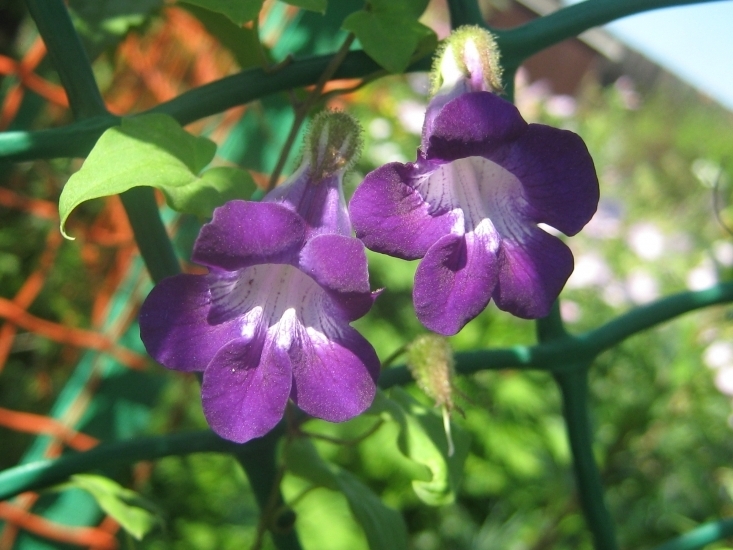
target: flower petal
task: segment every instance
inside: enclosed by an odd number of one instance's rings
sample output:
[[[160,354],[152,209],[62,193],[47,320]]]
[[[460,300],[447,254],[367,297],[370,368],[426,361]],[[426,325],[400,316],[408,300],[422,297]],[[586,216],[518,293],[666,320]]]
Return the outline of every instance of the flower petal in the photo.
[[[342,190],[342,173],[327,177],[320,181],[313,181],[312,167],[305,162],[298,171],[286,182],[272,190],[264,197],[263,202],[270,202],[284,205],[301,216],[307,227],[307,238],[321,233],[335,233],[346,236],[351,236],[351,226],[344,196]]]
[[[192,260],[200,264],[232,271],[258,263],[277,263],[290,261],[303,241],[305,234],[305,225],[301,217],[284,206],[271,203],[257,203],[235,200],[215,209],[212,221],[203,226],[195,244]]]
[[[470,156],[484,156],[489,158],[493,151],[507,142],[518,138],[526,130],[527,125],[514,105],[489,92],[466,93],[447,103],[433,121],[431,127],[424,133],[422,148],[427,159],[454,160]]]
[[[356,235],[369,248],[375,251],[410,260],[423,257],[429,248],[440,238],[450,232],[455,220],[455,214],[448,211],[432,211],[431,207],[409,183],[416,177],[416,165],[396,163],[390,163],[379,168],[368,174],[351,199],[349,208]]]
[[[357,416],[371,405],[376,391],[376,381],[379,375],[380,365],[374,349],[356,330],[345,324],[336,324],[333,319],[319,320],[319,325],[314,326],[306,321],[299,329],[299,338],[293,344],[290,351],[293,368],[293,385],[290,398],[307,414],[333,422],[341,422]]]
[[[163,280],[155,286],[141,307],[139,318],[141,338],[148,352],[155,360],[171,369],[186,371],[202,371],[222,346],[240,336],[240,321],[235,319],[219,324],[210,324],[207,319],[211,303],[207,276],[180,274]]]
[[[523,135],[511,145],[509,153],[499,163],[521,181],[526,199],[532,211],[532,218],[536,223],[545,222],[570,236],[578,232],[591,218],[596,211],[599,199],[599,185],[592,159],[582,139],[573,132],[532,123]]]
[[[240,443],[265,435],[278,423],[283,416],[291,388],[292,374],[290,360],[285,352],[274,345],[270,338],[266,339],[263,330],[250,339],[240,338],[229,343],[218,352],[204,372],[202,388],[202,401],[204,413],[211,428],[221,437]]]
[[[442,238],[431,247],[416,271],[413,298],[417,317],[429,330],[445,335],[455,335],[469,321],[475,317],[487,306],[497,281],[498,269],[496,258],[496,251],[499,245],[498,236],[490,222],[486,219],[476,231],[461,236],[452,234]]]
[[[370,293],[366,253],[363,243],[355,238],[332,234],[325,234],[313,237],[307,241],[300,254],[300,269],[311,277],[323,287],[340,292],[351,292]]]
[[[499,281],[493,293],[493,297],[498,307],[519,317],[530,319],[543,317],[549,314],[553,302],[557,298],[573,270],[573,255],[562,241],[535,227],[523,233],[521,240],[513,239],[503,239],[499,253]]]
[[[314,279],[329,294],[331,299],[340,307],[341,311],[338,315],[345,315],[349,321],[359,319],[370,310],[378,294],[370,292],[366,253],[363,243],[357,238],[323,234],[309,239],[301,252],[299,269]]]

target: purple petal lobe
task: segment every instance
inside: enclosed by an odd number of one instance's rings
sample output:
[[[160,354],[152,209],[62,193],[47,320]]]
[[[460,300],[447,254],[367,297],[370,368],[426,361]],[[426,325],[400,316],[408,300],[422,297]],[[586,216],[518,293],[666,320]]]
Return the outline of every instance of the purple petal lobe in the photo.
[[[276,347],[271,339],[265,337],[263,331],[251,339],[240,338],[229,343],[220,350],[205,370],[202,387],[202,400],[205,416],[212,429],[223,438],[241,443],[263,435],[270,431],[283,416],[291,388],[292,374],[289,357],[282,350]]]
[[[157,361],[171,369],[186,371],[202,371],[222,346],[241,335],[240,321],[235,319],[219,324],[210,324],[207,319],[211,303],[207,276],[182,274],[165,279],[156,285],[142,305],[139,318],[141,338],[149,354]]]
[[[519,317],[530,319],[543,317],[549,314],[553,302],[559,295],[573,269],[573,259],[571,251],[563,242],[535,227],[521,235],[521,239],[503,239],[499,253],[499,281],[492,295],[498,307]]]
[[[514,105],[489,92],[473,92],[464,94],[447,103],[433,121],[429,132],[424,132],[422,148],[427,159],[453,160],[470,156],[479,156],[490,157],[493,151],[502,146],[508,141],[515,139],[526,130],[527,125]]]
[[[498,236],[490,223],[487,219],[476,231],[465,235],[447,235],[439,240],[428,252],[418,267],[413,292],[413,299],[418,319],[430,330],[445,335],[455,334],[469,321],[479,314],[487,305],[497,281],[498,267],[496,259],[496,251],[499,245]]]
[[[263,201],[281,204],[299,214],[304,220],[307,227],[307,238],[316,235],[326,233],[335,233],[345,236],[351,236],[351,226],[345,200],[342,193],[341,173],[329,176],[320,181],[314,181],[311,172],[311,166],[305,163],[289,180],[267,194]]]
[[[293,385],[291,395],[294,402],[305,412],[313,416],[334,422],[341,422],[357,416],[371,405],[376,391],[376,382],[380,368],[379,361],[372,347],[357,331],[345,324],[335,324],[332,319],[322,318],[311,322],[305,321],[298,331],[297,345],[295,341],[289,351],[293,367]]]
[[[269,203],[256,203],[234,200],[215,210],[212,221],[203,227],[195,244],[192,258],[194,262],[211,267],[232,271],[257,263],[287,261],[296,253],[305,235],[305,225],[301,217],[282,205]]]
[[[325,234],[316,236],[308,240],[300,254],[300,269],[310,276],[323,287],[340,292],[348,292],[369,293],[370,289],[369,285],[366,253],[363,243],[355,238],[332,234]]]
[[[523,135],[510,146],[510,150],[504,159],[500,161],[501,165],[521,181],[526,199],[533,211],[532,218],[536,223],[546,223],[558,229],[567,235],[574,235],[590,220],[596,210],[599,198],[599,187],[593,161],[582,139],[572,132],[537,124],[531,124]]]
[[[368,174],[361,185],[357,189],[349,205],[353,225],[357,235],[369,249],[404,259],[415,259],[423,257],[430,246],[443,236],[450,232],[456,218],[455,214],[449,211],[432,211],[431,207],[415,189],[411,184],[417,179],[416,165],[391,163],[379,168]]]

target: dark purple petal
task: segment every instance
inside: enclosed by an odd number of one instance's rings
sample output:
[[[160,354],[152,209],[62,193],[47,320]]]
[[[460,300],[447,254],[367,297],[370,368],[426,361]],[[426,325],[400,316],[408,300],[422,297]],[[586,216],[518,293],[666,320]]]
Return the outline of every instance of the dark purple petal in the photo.
[[[264,330],[249,340],[241,338],[230,342],[217,353],[204,373],[202,388],[202,400],[204,413],[211,428],[221,437],[240,443],[265,435],[279,422],[284,413],[292,384],[292,373],[289,356],[269,339],[265,340]]]
[[[521,181],[526,199],[531,207],[533,221],[546,223],[569,235],[574,235],[588,222],[596,211],[599,198],[599,185],[592,159],[582,139],[573,132],[536,124],[531,124],[523,135],[513,143],[505,157],[499,163]]]
[[[192,260],[200,264],[232,271],[258,263],[279,263],[291,260],[302,243],[305,235],[305,225],[301,217],[282,205],[269,203],[258,203],[234,200],[216,209],[212,221],[204,225],[195,244]]]
[[[371,405],[376,391],[376,381],[379,375],[380,365],[374,349],[357,331],[345,324],[337,325],[330,319],[325,319],[320,327],[300,326],[298,341],[293,343],[290,352],[293,369],[293,384],[290,397],[307,414],[333,422],[341,422],[357,416]]]
[[[300,254],[300,270],[312,277],[320,286],[339,292],[349,292],[370,293],[366,253],[363,243],[355,238],[332,234],[324,234],[313,237],[307,241]]]
[[[573,256],[568,247],[557,238],[535,227],[523,234],[521,240],[511,239],[503,239],[499,253],[499,281],[493,293],[493,297],[498,307],[519,317],[530,319],[543,317],[549,314],[551,306],[560,293],[573,270]]]
[[[328,233],[335,233],[346,236],[351,236],[351,226],[347,209],[341,190],[341,173],[324,178],[321,182],[312,180],[310,165],[304,165],[287,182],[269,192],[264,198],[262,202],[271,202],[284,205],[301,216],[304,220],[307,227],[306,238],[319,234]]]
[[[211,304],[207,276],[180,274],[163,280],[155,286],[141,307],[139,318],[141,338],[149,354],[158,362],[171,369],[186,371],[202,371],[222,346],[240,336],[240,320],[236,318],[224,323],[213,325],[206,320]]]
[[[410,164],[390,163],[379,168],[368,174],[351,199],[349,208],[356,235],[369,248],[375,251],[410,260],[423,257],[430,246],[443,236],[449,233],[455,221],[455,214],[448,211],[433,211],[420,195],[410,184],[415,175],[416,167]]]
[[[492,227],[485,227],[481,233],[469,233],[462,236],[451,234],[443,237],[431,247],[416,271],[413,297],[417,318],[429,329],[442,335],[454,335],[469,321],[475,317],[487,306],[497,281],[498,269],[495,251],[498,246],[498,236]]]
[[[423,151],[427,159],[454,160],[471,156],[490,156],[494,150],[517,138],[526,131],[527,125],[514,105],[489,92],[474,92],[464,94],[447,103],[433,121],[431,131],[423,135]]]

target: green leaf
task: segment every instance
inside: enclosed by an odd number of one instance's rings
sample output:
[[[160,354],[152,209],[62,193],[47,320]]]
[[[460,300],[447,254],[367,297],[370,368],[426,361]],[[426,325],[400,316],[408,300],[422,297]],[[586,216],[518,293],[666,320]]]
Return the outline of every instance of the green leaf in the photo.
[[[193,214],[203,218],[210,218],[215,208],[230,200],[239,199],[245,200],[250,199],[257,187],[249,173],[241,169],[232,167],[215,167],[204,172],[199,179],[186,186],[178,187],[167,186],[162,188],[168,203],[174,210]]]
[[[392,0],[368,0],[373,12],[383,12],[400,13],[412,18],[415,19],[419,18],[423,13],[427,7],[429,0],[402,0],[398,1]]]
[[[467,433],[452,424],[453,439],[456,450],[452,456],[448,456],[448,445],[442,419],[433,409],[429,409],[420,404],[406,392],[400,388],[393,388],[389,399],[379,391],[373,405],[368,412],[385,416],[399,424],[401,429],[398,441],[400,449],[405,456],[423,467],[423,471],[428,474],[413,478],[412,485],[417,496],[426,504],[438,506],[454,502],[456,490],[460,482],[464,463],[468,454],[469,446],[469,437]]]
[[[180,211],[207,216],[215,206],[233,198],[249,198],[254,187],[249,175],[242,170],[230,168],[208,170],[200,178],[199,173],[212,160],[217,146],[207,138],[190,135],[170,116],[159,114],[149,114],[122,120],[121,126],[111,128],[104,132],[79,171],[71,176],[61,194],[59,205],[62,233],[66,236],[64,228],[68,216],[75,207],[88,200],[121,193],[137,186],[151,186],[163,191],[171,207]]]
[[[90,59],[94,59],[105,49],[118,43],[132,28],[140,26],[156,11],[163,7],[163,0],[69,0],[68,4],[69,12],[75,27],[82,39]]]
[[[411,61],[413,55],[422,41],[434,34],[432,30],[407,14],[397,11],[367,11],[363,10],[351,14],[344,20],[343,29],[354,33],[359,40],[365,52],[384,68],[393,73],[403,73]]]
[[[370,549],[376,550],[389,548],[389,550],[407,550],[407,531],[401,514],[394,510],[385,506],[379,497],[375,494],[355,476],[322,459],[309,439],[300,438],[290,442],[287,448],[285,458],[288,469],[292,474],[307,480],[317,486],[342,492],[346,498],[354,517],[364,530]]]
[[[235,23],[241,25],[255,19],[258,15],[263,6],[264,0],[185,0],[186,3],[196,5],[225,15]]]
[[[324,14],[326,12],[327,4],[327,0],[280,0],[286,3],[306,10],[317,12]]]
[[[141,540],[153,527],[161,522],[159,516],[151,511],[154,507],[134,491],[127,489],[110,479],[102,476],[89,474],[78,474],[71,477],[71,485],[84,490],[92,495],[102,510],[118,522],[120,526],[137,540]]]
[[[223,14],[212,11],[190,4],[181,4],[185,9],[191,13],[203,24],[207,31],[217,38],[221,44],[233,54],[240,68],[244,69],[260,65],[261,60],[258,54],[259,40],[256,31],[252,28],[247,28],[237,24]]]

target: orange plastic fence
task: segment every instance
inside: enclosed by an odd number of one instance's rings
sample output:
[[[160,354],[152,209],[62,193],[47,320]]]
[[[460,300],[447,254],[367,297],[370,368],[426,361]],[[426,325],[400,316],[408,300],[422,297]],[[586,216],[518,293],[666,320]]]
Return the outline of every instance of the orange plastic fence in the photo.
[[[98,270],[100,256],[109,257],[109,250],[113,251],[111,261],[105,262],[100,285],[94,289],[90,328],[68,326],[30,314],[28,310],[39,295],[53,270],[62,241],[57,225],[58,217],[55,195],[40,199],[24,195],[22,176],[13,173],[8,187],[0,187],[0,206],[50,222],[43,249],[38,254],[37,265],[14,296],[0,297],[0,375],[12,351],[16,336],[23,331],[61,343],[69,349],[68,358],[74,360],[82,349],[94,349],[111,355],[129,368],[145,368],[147,359],[116,343],[136,314],[135,304],[131,305],[123,323],[104,333],[100,331],[113,295],[136,253],[133,236],[120,201],[115,198],[108,199],[98,216],[86,226],[74,220],[72,230],[81,249],[82,259],[89,270]],[[225,52],[196,19],[183,10],[168,7],[145,35],[129,34],[118,47],[114,78],[104,94],[110,112],[121,115],[142,110],[173,97],[191,87],[201,85],[237,70],[232,56]],[[69,527],[53,523],[33,513],[32,509],[38,497],[36,493],[24,493],[11,502],[0,502],[0,519],[6,522],[0,537],[0,550],[11,550],[20,529],[56,541],[96,550],[114,549],[118,547],[115,535],[120,526],[108,516],[96,527]],[[0,55],[0,75],[14,79],[0,106],[0,130],[6,129],[15,119],[26,91],[30,90],[46,99],[51,106],[45,116],[54,119],[68,118],[68,103],[64,89],[34,72],[47,53],[43,41],[38,37],[19,61]],[[98,375],[87,380],[86,392],[63,418],[55,419],[32,413],[0,408],[0,426],[8,429],[52,437],[45,454],[49,458],[58,456],[66,446],[81,452],[97,445],[97,440],[72,428],[84,412],[100,380]],[[212,138],[221,140],[244,113],[244,108],[236,108],[224,114]],[[42,164],[38,168],[48,170],[49,181],[58,177]]]

